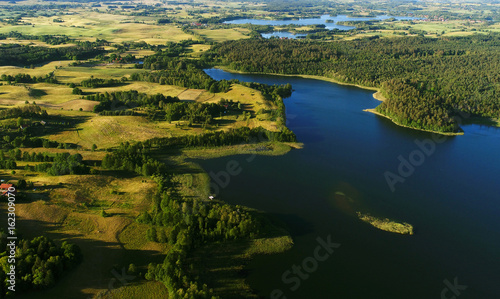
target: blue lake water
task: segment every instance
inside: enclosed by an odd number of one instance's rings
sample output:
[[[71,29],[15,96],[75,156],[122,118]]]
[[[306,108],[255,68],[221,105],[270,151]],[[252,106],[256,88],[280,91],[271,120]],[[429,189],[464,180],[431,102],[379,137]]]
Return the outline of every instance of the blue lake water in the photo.
[[[350,30],[356,27],[339,25],[338,26],[337,22],[342,21],[359,21],[380,20],[384,20],[388,19],[393,18],[397,20],[409,20],[420,19],[413,17],[405,17],[381,15],[374,17],[349,17],[345,15],[340,15],[334,16],[324,15],[318,18],[307,18],[295,20],[272,20],[250,19],[239,19],[223,22],[229,24],[243,24],[266,25],[274,26],[295,25],[300,25],[304,26],[311,25],[325,25],[325,28],[330,30],[334,29],[343,30]],[[268,37],[274,36],[291,38],[295,38],[292,36],[283,36],[283,32],[277,33],[278,32],[273,32],[274,35],[268,36],[263,34],[263,37],[270,38]],[[334,21],[332,22],[327,22],[327,20]]]
[[[500,298],[500,237],[500,188],[497,181],[500,173],[500,129],[477,125],[463,126],[465,136],[445,137],[400,127],[385,119],[362,110],[380,104],[372,96],[372,91],[316,80],[293,77],[234,74],[210,68],[207,73],[215,79],[234,79],[272,84],[291,83],[295,92],[285,100],[288,126],[304,144],[304,148],[278,157],[259,156],[252,159],[245,155],[198,161],[207,172],[217,173],[225,169],[228,161],[237,161],[242,169],[240,174],[232,177],[227,187],[221,189],[219,197],[232,204],[240,204],[266,212],[286,223],[294,239],[294,247],[283,254],[257,257],[249,265],[249,283],[261,296],[270,297],[273,292],[291,298],[453,298],[448,285],[456,280],[461,289],[459,298]],[[379,230],[357,219],[355,210],[410,223],[416,228],[414,236],[404,236]],[[315,253],[321,238],[326,241],[329,235],[332,242],[340,244],[325,260],[315,259]],[[393,193],[384,175],[387,171],[400,176],[405,181],[395,183]],[[400,166],[401,161],[412,161],[413,171]]]

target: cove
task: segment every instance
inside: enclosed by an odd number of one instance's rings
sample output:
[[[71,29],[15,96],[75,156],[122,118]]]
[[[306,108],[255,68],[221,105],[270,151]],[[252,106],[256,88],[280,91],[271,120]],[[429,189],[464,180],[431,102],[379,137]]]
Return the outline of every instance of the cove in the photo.
[[[216,80],[227,79],[275,84],[291,83],[294,91],[290,98],[285,99],[288,126],[304,144],[304,148],[278,157],[258,156],[249,162],[244,155],[197,161],[207,172],[220,172],[232,160],[238,161],[242,169],[219,194],[219,198],[231,204],[243,205],[263,211],[278,218],[286,224],[294,240],[294,248],[282,254],[256,257],[249,265],[248,283],[260,296],[269,298],[273,294],[282,294],[288,298],[453,298],[498,298],[500,294],[498,283],[500,279],[500,237],[500,211],[498,179],[500,172],[500,129],[477,125],[462,126],[466,135],[445,137],[403,183],[397,183],[392,193],[383,175],[388,171],[397,173],[401,157],[407,159],[418,147],[416,141],[432,140],[433,134],[395,126],[391,121],[362,110],[376,107],[380,102],[372,98],[373,91],[317,80],[294,77],[236,74],[210,68],[207,73]],[[385,232],[361,221],[352,213],[356,210],[409,223],[415,227],[415,234],[411,236]],[[327,238],[339,245],[326,259],[313,261],[319,238],[327,243]],[[456,283],[459,287],[454,294],[450,288]],[[320,250],[318,254],[325,258],[327,252]]]

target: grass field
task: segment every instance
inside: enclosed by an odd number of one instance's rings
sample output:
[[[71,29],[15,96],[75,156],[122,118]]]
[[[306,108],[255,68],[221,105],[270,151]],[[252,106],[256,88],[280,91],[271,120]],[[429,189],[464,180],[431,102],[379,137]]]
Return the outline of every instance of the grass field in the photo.
[[[457,36],[458,35],[462,36],[469,35],[473,34],[474,32],[481,33],[485,33],[489,31],[494,31],[495,27],[491,26],[487,26],[480,22],[477,23],[465,21],[460,21],[420,21],[412,22],[409,26],[413,29],[426,31],[429,34],[435,35],[436,34],[453,35]],[[405,25],[409,25],[406,22]]]
[[[98,38],[100,39],[111,40],[115,43],[144,41],[150,44],[155,45],[164,44],[170,41],[178,41],[191,39],[195,40],[196,38],[189,34],[184,33],[177,25],[156,25],[149,23],[137,23],[137,20],[130,16],[91,12],[83,12],[79,11],[79,14],[59,16],[63,23],[53,22],[54,17],[44,17],[28,18],[22,19],[34,25],[30,26],[24,25],[8,25],[0,27],[0,33],[7,33],[11,31],[16,31],[24,34],[39,35],[47,34],[58,35],[65,35],[80,40],[85,40]]]
[[[240,39],[249,38],[248,33],[249,35],[250,31],[246,29],[237,29],[193,29],[193,32],[197,33],[206,38],[207,40],[212,41],[221,42],[229,40],[235,40]]]
[[[141,299],[146,297],[152,299],[163,299],[168,298],[168,292],[166,288],[162,283],[156,282],[147,282],[143,283],[137,284],[132,284],[128,286],[123,286],[117,289],[103,291],[99,293],[94,297],[97,299],[120,299],[124,298],[131,299]]]

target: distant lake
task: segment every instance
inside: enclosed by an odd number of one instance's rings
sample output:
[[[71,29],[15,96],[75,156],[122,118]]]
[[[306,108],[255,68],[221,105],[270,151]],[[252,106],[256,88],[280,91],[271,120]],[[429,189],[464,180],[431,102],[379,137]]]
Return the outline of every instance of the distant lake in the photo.
[[[271,33],[264,33],[260,35],[265,38],[269,38],[273,37],[284,38],[294,39],[300,37],[304,37],[308,35],[306,34],[294,34],[290,32],[285,31],[281,32],[275,31]]]
[[[226,168],[230,161],[239,163],[242,170],[240,174],[232,176],[227,187],[222,189],[218,197],[231,204],[243,205],[263,211],[285,223],[293,236],[294,248],[282,254],[256,257],[248,265],[248,282],[261,297],[269,298],[273,290],[280,290],[288,298],[373,298],[396,299],[451,298],[455,296],[443,281],[467,287],[455,298],[500,298],[500,237],[500,189],[498,181],[500,170],[500,129],[478,125],[464,125],[465,136],[444,137],[404,181],[396,184],[392,193],[383,174],[388,171],[399,175],[400,162],[422,151],[417,143],[435,139],[434,134],[398,127],[389,120],[361,110],[375,107],[380,103],[372,97],[373,91],[316,80],[293,77],[234,74],[210,68],[206,73],[215,79],[234,79],[271,84],[291,83],[295,92],[285,100],[288,127],[295,132],[299,141],[304,143],[304,148],[278,157],[257,156],[252,159],[244,155],[197,161],[208,173],[218,173]],[[352,214],[355,210],[410,223],[415,226],[415,236],[405,236],[382,231],[360,221]],[[324,261],[313,261],[319,238],[326,239],[341,245]],[[293,272],[293,266],[305,264],[309,269],[301,279]]]
[[[345,15],[329,16],[331,15],[324,15],[318,18],[309,18],[294,20],[271,20],[249,19],[239,19],[223,22],[229,24],[243,24],[266,25],[277,26],[292,25],[300,25],[304,26],[311,25],[320,25],[322,24],[326,26],[325,28],[330,30],[334,29],[345,30],[350,30],[356,27],[349,26],[337,25],[336,23],[340,21],[359,21],[380,20],[384,20],[388,19],[393,18],[397,20],[409,20],[420,19],[413,17],[404,17],[381,15],[374,17],[349,17]],[[327,22],[328,19],[334,22]]]

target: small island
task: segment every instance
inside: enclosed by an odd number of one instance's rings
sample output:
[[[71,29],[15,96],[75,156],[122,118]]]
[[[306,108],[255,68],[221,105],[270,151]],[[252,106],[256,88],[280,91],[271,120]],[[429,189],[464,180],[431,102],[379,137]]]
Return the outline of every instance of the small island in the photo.
[[[363,214],[360,212],[356,212],[359,219],[381,230],[389,232],[401,234],[406,235],[414,235],[414,230],[412,225],[408,223],[404,222],[401,223],[396,221],[385,218],[384,219],[375,217],[368,214]]]

